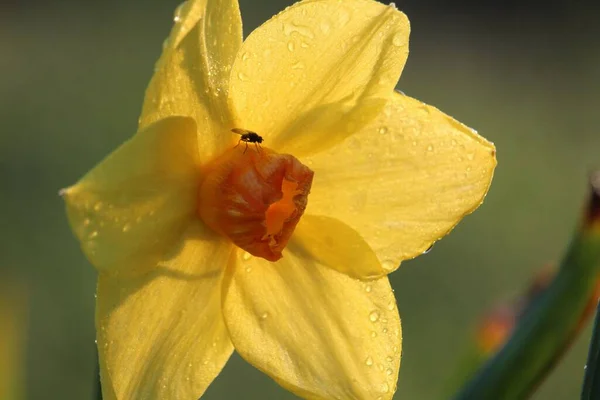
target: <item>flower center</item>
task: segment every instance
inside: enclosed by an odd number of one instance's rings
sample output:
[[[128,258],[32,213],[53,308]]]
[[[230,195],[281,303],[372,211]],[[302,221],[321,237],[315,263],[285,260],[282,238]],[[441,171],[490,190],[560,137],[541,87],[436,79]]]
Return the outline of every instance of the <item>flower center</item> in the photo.
[[[203,179],[200,186],[198,202],[198,215],[213,230],[227,237],[235,244],[252,255],[275,261],[282,257],[282,252],[291,236],[305,209],[314,173],[294,157],[288,154],[279,154],[267,148],[238,146],[228,150],[205,167],[203,171]]]

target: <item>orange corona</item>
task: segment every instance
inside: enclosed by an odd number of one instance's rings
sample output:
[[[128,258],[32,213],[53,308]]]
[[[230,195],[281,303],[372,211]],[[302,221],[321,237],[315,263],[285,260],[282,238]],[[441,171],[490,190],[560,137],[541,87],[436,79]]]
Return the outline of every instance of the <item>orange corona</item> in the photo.
[[[235,244],[252,255],[275,261],[282,257],[282,252],[291,236],[306,207],[314,173],[294,157],[288,154],[279,154],[265,147],[260,150],[251,148],[246,152],[237,148],[231,148],[207,165],[203,170],[203,176],[199,191],[198,212],[201,219],[213,230],[227,237]]]

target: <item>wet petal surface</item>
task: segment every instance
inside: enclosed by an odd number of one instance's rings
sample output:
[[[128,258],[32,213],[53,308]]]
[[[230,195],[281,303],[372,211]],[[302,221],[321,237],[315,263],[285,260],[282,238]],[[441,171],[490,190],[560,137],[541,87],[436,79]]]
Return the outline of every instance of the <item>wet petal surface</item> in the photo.
[[[231,118],[227,104],[229,78],[233,61],[242,43],[242,26],[238,3],[234,0],[190,0],[183,3],[175,12],[174,25],[171,33],[164,43],[163,52],[155,67],[155,73],[147,89],[140,121],[140,129],[155,121],[171,116],[188,116],[193,118],[197,125],[200,157],[204,162],[221,151],[234,140],[232,135],[223,134],[232,127]]]
[[[396,84],[408,55],[409,24],[406,16],[393,7],[367,0],[325,1],[306,1],[295,4],[276,16],[253,32],[244,43],[234,63],[229,93],[231,106],[240,127],[257,132],[264,137],[267,145],[279,152],[288,152],[297,157],[331,147],[366,124],[380,112]]]
[[[235,265],[230,265],[225,280],[223,299],[224,314],[227,326],[236,349],[246,360],[300,397],[315,399],[391,399],[395,390],[400,360],[401,339],[400,322],[393,293],[386,277],[370,282],[361,282],[320,264],[294,244],[294,236],[280,261],[273,263],[244,254],[240,255]]]
[[[96,322],[104,399],[139,399],[143,400],[182,399],[198,399],[222,369],[233,349],[223,322],[220,304],[222,274],[230,256],[233,247],[197,221],[190,226],[163,260],[147,273],[133,276],[116,274],[100,273],[98,282]]]
[[[490,185],[496,163],[494,146],[470,129],[436,109],[402,94],[395,93],[391,101],[377,119],[334,149],[302,160],[314,170],[315,176],[307,210],[308,214],[326,215],[343,221],[357,231],[374,250],[385,269],[390,272],[397,268],[402,260],[412,258],[424,252],[437,240],[444,236],[464,217],[480,205]]]
[[[75,185],[63,191],[70,223],[86,255],[93,265],[100,270],[130,270],[143,269],[153,266],[179,237],[194,216],[199,176],[199,164],[197,152],[196,127],[191,118],[171,117],[151,125],[117,149],[88,173]]]

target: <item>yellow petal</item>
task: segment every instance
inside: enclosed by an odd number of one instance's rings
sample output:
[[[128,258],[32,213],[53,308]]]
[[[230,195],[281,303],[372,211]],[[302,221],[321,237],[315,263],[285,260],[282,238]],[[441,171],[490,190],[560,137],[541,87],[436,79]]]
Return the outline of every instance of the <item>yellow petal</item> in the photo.
[[[224,285],[223,304],[225,320],[236,350],[250,363],[270,376],[285,388],[303,398],[318,399],[391,399],[395,390],[400,360],[401,336],[400,321],[394,297],[387,278],[364,283],[319,264],[294,243],[295,235],[284,253],[284,257],[274,264],[259,258],[243,256],[227,269]]]
[[[409,23],[405,15],[392,6],[386,6],[371,0],[324,0],[300,2],[276,16],[253,32],[244,43],[235,61],[232,72],[229,95],[232,108],[236,113],[238,126],[255,131],[264,137],[267,146],[281,152],[289,152],[296,156],[311,154],[336,144],[368,122],[381,111],[400,75],[408,54]]]
[[[334,149],[302,160],[315,172],[313,184],[308,201],[307,213],[326,215],[343,221],[360,233],[374,250],[388,272],[396,269],[402,261],[419,255],[451,230],[461,219],[479,206],[488,190],[496,164],[495,147],[472,130],[434,108],[396,92],[393,98],[376,120]]]
[[[229,130],[232,126],[227,104],[227,94],[232,63],[242,43],[242,30],[241,19],[237,0],[188,0],[176,10],[174,24],[171,34],[165,42],[162,55],[156,65],[156,70],[147,90],[140,122],[140,129],[153,122],[169,116],[189,116],[195,120],[198,128],[198,139],[201,144],[199,148],[201,159],[205,160],[222,151],[223,147],[235,140]]]
[[[100,272],[98,282],[96,320],[103,392],[105,399],[129,400],[198,399],[222,369],[233,349],[223,321],[220,303],[222,273],[232,251],[232,247],[198,222],[191,225],[169,255],[147,274],[127,277]]]
[[[136,269],[154,266],[156,262],[180,235],[194,215],[197,192],[198,170],[197,144],[194,123],[190,118],[172,117],[153,124],[121,146],[87,174],[75,185],[63,191],[70,223],[87,257],[99,270]]]
[[[363,279],[373,279],[384,275],[388,272],[383,268],[376,255],[363,238],[353,229],[339,220],[323,216],[305,215],[301,218],[294,232],[295,242],[305,252],[321,264],[353,277]]]

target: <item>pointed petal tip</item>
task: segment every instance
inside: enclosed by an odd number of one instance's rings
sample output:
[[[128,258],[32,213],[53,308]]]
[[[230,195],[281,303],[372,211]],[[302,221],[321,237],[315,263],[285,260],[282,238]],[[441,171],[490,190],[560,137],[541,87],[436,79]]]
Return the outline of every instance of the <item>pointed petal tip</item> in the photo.
[[[73,186],[68,186],[70,187],[67,187],[59,189],[58,194],[61,198],[65,198],[66,199],[72,192]]]

